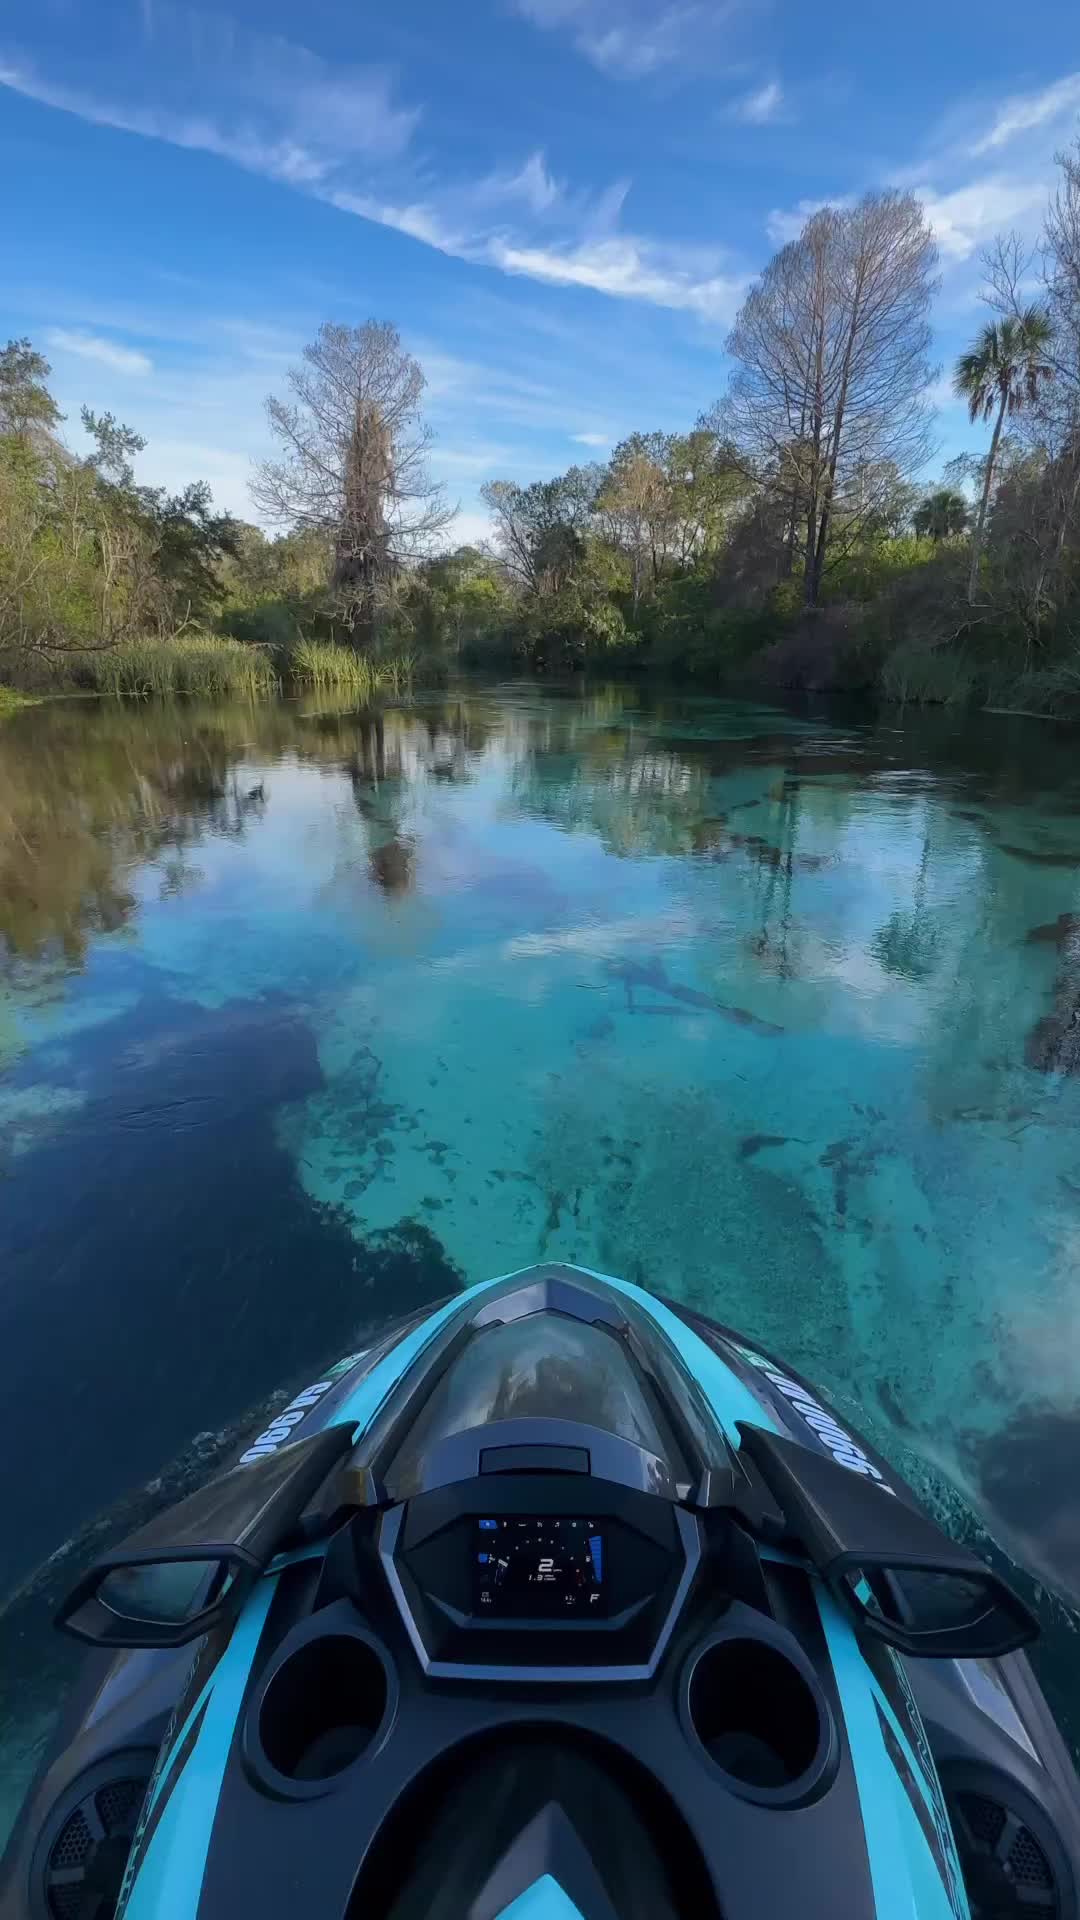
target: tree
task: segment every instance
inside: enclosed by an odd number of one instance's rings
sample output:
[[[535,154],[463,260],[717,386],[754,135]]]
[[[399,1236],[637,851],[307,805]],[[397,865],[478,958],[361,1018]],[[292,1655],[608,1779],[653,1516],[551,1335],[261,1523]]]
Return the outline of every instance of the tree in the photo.
[[[25,337],[10,341],[0,353],[0,434],[26,439],[34,428],[48,434],[63,418],[45,383],[52,371],[49,362],[33,348],[29,339]]]
[[[626,553],[630,561],[633,602],[637,608],[648,571],[654,591],[666,569],[693,567],[717,549],[731,513],[745,497],[746,482],[733,453],[714,424],[703,418],[690,433],[635,433],[616,447],[596,504],[596,518],[608,541]]]
[[[321,530],[331,537],[334,552],[332,583],[347,632],[357,645],[371,639],[379,599],[399,569],[425,556],[433,538],[454,516],[428,474],[426,458],[431,436],[420,415],[425,379],[418,361],[405,350],[394,326],[370,321],[357,328],[326,323],[287,377],[292,399],[267,399],[269,424],[282,449],[281,459],[261,462],[251,488],[254,500],[270,521],[296,529]]]
[[[1048,356],[1052,335],[1051,321],[1045,309],[1033,304],[1014,316],[1008,314],[984,327],[972,348],[957,360],[953,385],[958,396],[967,402],[972,423],[981,415],[986,421],[996,414],[973,539],[967,601],[974,604],[988,509],[1005,415],[1015,415],[1037,402],[1043,382],[1053,377],[1053,368]]]
[[[940,488],[923,500],[916,510],[913,521],[915,532],[921,537],[928,537],[937,542],[964,533],[967,527],[969,516],[968,505],[962,495],[951,489]]]
[[[483,486],[481,495],[495,522],[496,545],[510,574],[530,593],[548,594],[557,592],[573,572],[584,551],[584,536],[594,511],[603,478],[603,470],[594,465],[589,467],[571,467],[565,474],[524,487],[498,479]]]
[[[659,571],[659,557],[666,546],[674,505],[666,473],[647,442],[664,440],[665,436],[634,435],[615,449],[604,485],[597,499],[597,510],[606,521],[609,534],[630,556],[633,607],[638,609],[646,560],[650,557],[654,585]]]
[[[787,563],[792,566],[801,544],[805,604],[816,608],[834,527],[835,508],[857,469],[885,476],[914,471],[927,458],[930,418],[925,393],[930,380],[928,311],[935,284],[936,249],[920,203],[911,194],[870,194],[852,209],[825,208],[811,217],[800,236],[777,254],[743,304],[726,346],[736,365],[725,405],[711,419],[730,432],[746,475],[758,485],[780,485],[788,499]],[[863,504],[868,514],[878,505],[871,487]],[[846,522],[847,538],[858,535],[858,517]]]

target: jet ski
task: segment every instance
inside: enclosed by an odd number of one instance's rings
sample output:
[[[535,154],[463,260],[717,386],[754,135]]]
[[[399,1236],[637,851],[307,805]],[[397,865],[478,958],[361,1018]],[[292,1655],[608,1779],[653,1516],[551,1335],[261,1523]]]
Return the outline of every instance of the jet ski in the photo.
[[[883,1460],[796,1373],[731,1330],[630,1283],[573,1267],[546,1264],[479,1285],[397,1326],[300,1393],[227,1471],[97,1560],[65,1600],[57,1624],[87,1645],[84,1671],[12,1835],[0,1874],[0,1912],[11,1920],[297,1920],[576,1920],[953,1920],[1078,1915],[1080,1803],[1076,1774],[1027,1661],[1037,1622],[997,1573],[945,1536]]]

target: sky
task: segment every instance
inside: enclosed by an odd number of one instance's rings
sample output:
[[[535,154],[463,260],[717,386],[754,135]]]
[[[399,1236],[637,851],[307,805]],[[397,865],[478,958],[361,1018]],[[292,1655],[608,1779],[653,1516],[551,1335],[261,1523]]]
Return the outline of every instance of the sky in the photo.
[[[0,337],[28,335],[49,358],[70,444],[80,450],[79,405],[111,410],[147,437],[138,477],[174,488],[205,477],[219,505],[251,520],[250,463],[271,450],[263,405],[322,321],[392,320],[425,369],[433,471],[460,510],[451,538],[476,539],[487,531],[479,487],[493,477],[523,481],[600,458],[633,429],[688,429],[726,385],[725,334],[752,280],[813,207],[893,185],[922,197],[939,245],[941,285],[934,309],[940,449],[934,464],[984,439],[950,398],[947,367],[981,323],[979,249],[1010,228],[1036,241],[1058,150],[1080,134],[1080,21],[1074,0],[913,0],[899,8],[858,0],[492,0],[233,0],[228,12],[150,0],[7,0],[0,11],[0,176],[4,179]]]

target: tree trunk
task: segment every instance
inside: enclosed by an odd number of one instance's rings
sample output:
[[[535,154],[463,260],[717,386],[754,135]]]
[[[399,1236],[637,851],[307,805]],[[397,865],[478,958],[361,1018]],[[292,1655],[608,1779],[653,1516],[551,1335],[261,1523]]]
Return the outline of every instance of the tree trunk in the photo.
[[[838,395],[831,433],[831,443],[822,492],[816,548],[812,558],[807,605],[816,609],[819,600],[833,506],[837,471],[847,408],[852,363],[863,313],[864,274],[860,269],[856,278]]]
[[[997,452],[1007,404],[1007,394],[1003,392],[988,456],[983,491],[978,518],[973,538],[968,590],[968,605],[974,605],[990,495],[996,461]]]

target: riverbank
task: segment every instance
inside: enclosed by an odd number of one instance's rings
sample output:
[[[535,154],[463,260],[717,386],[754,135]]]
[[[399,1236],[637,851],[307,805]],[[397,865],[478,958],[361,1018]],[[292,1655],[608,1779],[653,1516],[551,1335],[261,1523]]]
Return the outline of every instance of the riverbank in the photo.
[[[137,698],[192,696],[204,699],[267,697],[280,692],[308,688],[343,692],[363,702],[379,694],[397,696],[411,688],[417,664],[411,655],[374,656],[337,644],[300,641],[293,649],[276,649],[207,632],[162,639],[149,638],[121,643],[112,647],[60,652],[44,666],[35,659],[31,693],[0,685],[0,714],[32,703],[44,694],[84,693]],[[435,683],[442,677],[442,667],[432,670]]]
[[[0,718],[36,703],[33,697],[22,694],[0,683]]]

